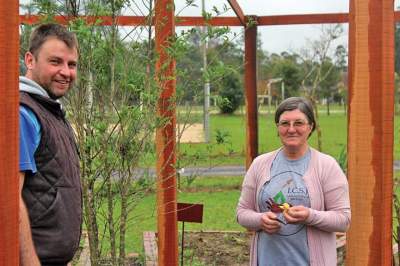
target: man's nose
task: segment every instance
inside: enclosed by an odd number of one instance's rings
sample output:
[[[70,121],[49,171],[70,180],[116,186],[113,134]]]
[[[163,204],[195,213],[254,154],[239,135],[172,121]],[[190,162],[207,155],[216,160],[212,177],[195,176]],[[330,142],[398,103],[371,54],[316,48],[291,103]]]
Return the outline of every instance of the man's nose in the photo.
[[[59,71],[61,75],[68,77],[71,75],[69,66],[67,65],[69,64],[63,64],[60,69],[60,71]]]

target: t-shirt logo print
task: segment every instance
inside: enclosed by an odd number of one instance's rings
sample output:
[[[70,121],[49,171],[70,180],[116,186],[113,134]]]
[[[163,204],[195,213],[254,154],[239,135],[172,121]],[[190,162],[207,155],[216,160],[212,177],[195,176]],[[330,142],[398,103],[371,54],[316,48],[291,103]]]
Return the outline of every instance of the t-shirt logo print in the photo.
[[[281,191],[275,195],[273,199],[276,203],[282,204],[286,202],[286,199],[282,191]]]

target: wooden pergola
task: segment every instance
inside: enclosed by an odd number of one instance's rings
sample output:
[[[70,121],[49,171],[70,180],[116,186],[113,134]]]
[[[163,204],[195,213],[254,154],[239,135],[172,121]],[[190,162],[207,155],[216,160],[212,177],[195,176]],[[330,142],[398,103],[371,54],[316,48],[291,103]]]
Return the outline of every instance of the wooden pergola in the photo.
[[[206,23],[216,26],[239,26],[245,28],[245,67],[246,131],[246,167],[258,155],[258,133],[256,96],[256,40],[258,27],[274,25],[338,23],[349,23],[349,55],[348,174],[352,212],[352,224],[347,236],[346,265],[392,265],[392,215],[394,108],[394,31],[395,21],[400,21],[400,13],[394,11],[394,0],[350,0],[350,13],[268,16],[251,16],[245,15],[236,0],[228,0],[237,17],[214,18]],[[0,0],[0,116],[0,211],[0,265],[18,265],[18,207],[19,201],[18,180],[18,67],[19,23],[34,23],[40,19],[35,16],[19,16],[19,0]],[[154,21],[156,36],[156,49],[160,56],[156,65],[157,77],[162,90],[157,113],[169,121],[165,127],[158,129],[156,136],[158,187],[157,197],[158,211],[158,235],[159,265],[178,265],[178,237],[176,207],[175,138],[176,120],[173,99],[175,95],[175,81],[167,78],[174,73],[175,63],[164,50],[168,45],[167,39],[173,34],[176,26],[191,26],[206,25],[203,17],[182,17],[175,22],[173,9],[167,7],[172,5],[174,0],[157,0]],[[145,17],[120,16],[117,25],[129,26],[145,24]],[[111,25],[111,17],[101,17],[104,25]],[[257,23],[249,27],[245,26],[250,18]],[[64,23],[70,18],[56,17],[60,23]],[[97,18],[85,17],[89,22]],[[169,64],[167,68],[161,68],[165,63]]]

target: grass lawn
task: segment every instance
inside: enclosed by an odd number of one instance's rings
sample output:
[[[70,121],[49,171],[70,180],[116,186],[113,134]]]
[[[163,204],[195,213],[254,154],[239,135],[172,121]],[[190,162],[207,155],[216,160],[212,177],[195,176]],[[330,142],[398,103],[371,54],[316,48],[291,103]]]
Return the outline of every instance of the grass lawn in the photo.
[[[181,184],[181,188],[178,192],[178,201],[184,203],[198,203],[204,205],[203,216],[203,224],[189,223],[185,223],[185,230],[198,230],[245,231],[242,227],[237,224],[235,217],[236,206],[240,195],[240,188],[243,177],[205,177],[201,178],[196,178],[190,185],[183,179]],[[133,252],[143,254],[143,240],[142,236],[144,231],[157,231],[156,226],[157,221],[156,206],[156,199],[155,194],[151,193],[143,198],[133,209],[130,216],[130,221],[128,225],[126,242],[127,244],[127,253]],[[109,244],[106,239],[103,245],[105,250],[109,249]],[[393,219],[393,225],[394,231],[397,225],[397,220]],[[400,171],[396,171],[394,175],[400,178]],[[181,230],[182,223],[178,223],[178,230]],[[400,193],[400,188],[398,188],[396,193]],[[117,214],[120,211],[116,210]]]
[[[182,143],[177,147],[178,163],[178,168],[193,166],[243,165],[245,162],[245,150],[246,124],[243,106],[240,110],[233,115],[225,115],[217,114],[216,108],[210,118],[210,123],[211,141],[209,144],[203,143]],[[319,113],[320,118],[319,123],[322,130],[322,151],[337,158],[340,153],[347,145],[347,118],[341,106],[332,106],[330,115],[328,117],[325,106],[320,106]],[[278,148],[281,144],[277,134],[273,116],[275,111],[268,112],[268,107],[263,106],[259,115],[259,153],[267,152]],[[395,118],[394,156],[396,160],[400,160],[400,117],[398,114]],[[187,123],[202,123],[202,111],[200,107],[194,106]],[[154,153],[145,158],[147,165],[154,165],[156,159]],[[316,131],[309,140],[311,147],[317,147]],[[181,114],[177,119],[182,122],[183,110],[177,108]],[[216,140],[218,136],[222,136],[219,143]]]
[[[241,115],[211,115],[211,129],[212,134],[210,146],[204,143],[192,144],[181,144],[180,153],[183,158],[180,163],[184,166],[192,165],[204,166],[209,164],[214,165],[240,165],[244,163],[245,159],[245,116]],[[346,117],[342,114],[332,114],[329,116],[321,115],[320,122],[322,130],[322,143],[323,151],[335,157],[337,157],[347,142]],[[281,145],[273,119],[273,115],[259,115],[259,154],[276,149]],[[216,142],[217,132],[224,133],[226,142],[219,144]],[[310,145],[316,148],[316,134],[314,133],[310,139]]]
[[[245,117],[243,114],[225,115],[216,114],[211,116],[210,122],[211,140],[210,144],[201,143],[195,144],[181,144],[180,149],[181,158],[180,162],[182,166],[233,165],[240,165],[245,163]],[[342,112],[332,113],[328,116],[323,109],[320,113],[320,118],[319,123],[322,130],[322,151],[337,158],[340,153],[347,145],[347,116]],[[279,148],[281,144],[276,131],[276,127],[274,123],[273,113],[259,114],[259,154]],[[400,160],[400,116],[395,117],[394,155],[396,160]],[[217,132],[224,133],[226,142],[219,144],[216,142]],[[317,147],[316,131],[308,141],[312,147]]]
[[[184,203],[196,203],[203,204],[203,224],[185,223],[185,230],[236,230],[245,231],[242,227],[237,224],[235,217],[236,206],[240,193],[240,188],[242,181],[242,177],[206,177],[195,179],[189,187],[185,182],[182,182],[181,189],[178,193],[178,201]],[[131,212],[130,221],[128,225],[127,237],[126,240],[128,253],[132,252],[143,253],[143,240],[142,235],[144,231],[157,231],[156,228],[157,219],[156,215],[156,197],[154,193],[150,195],[145,196]],[[103,245],[105,250],[109,249],[109,244],[106,239]],[[177,229],[181,230],[181,224],[180,222]],[[118,213],[120,210],[114,210]]]
[[[204,204],[203,223],[199,224],[185,223],[185,230],[245,230],[236,223],[235,216],[235,211],[240,192],[239,188],[243,177],[204,177],[195,179],[189,186],[183,177],[181,188],[178,192],[178,201],[188,203],[199,203]],[[225,115],[213,114],[210,119],[212,136],[210,144],[181,144],[178,150],[179,157],[178,161],[179,167],[196,166],[243,165],[245,152],[245,116],[241,113],[233,115]],[[127,252],[142,252],[142,231],[156,231],[157,216],[155,194],[149,194],[139,201],[132,211],[127,228]],[[337,158],[341,151],[346,147],[347,137],[347,118],[342,111],[333,112],[329,117],[323,109],[320,113],[320,123],[322,130],[323,151]],[[272,113],[265,112],[259,115],[259,153],[268,152],[281,146],[277,135]],[[400,160],[400,116],[396,116],[395,121],[394,155],[396,160]],[[146,158],[146,165],[154,165],[155,158]],[[316,147],[316,133],[310,139],[311,146]],[[196,113],[193,122],[200,122],[202,117]],[[400,172],[396,171],[395,175],[400,179]],[[216,141],[219,131],[220,143]],[[397,221],[394,221],[393,226],[397,226]],[[103,247],[107,249],[108,242]],[[400,189],[396,189],[397,193],[400,193]],[[179,224],[179,231],[182,225]]]

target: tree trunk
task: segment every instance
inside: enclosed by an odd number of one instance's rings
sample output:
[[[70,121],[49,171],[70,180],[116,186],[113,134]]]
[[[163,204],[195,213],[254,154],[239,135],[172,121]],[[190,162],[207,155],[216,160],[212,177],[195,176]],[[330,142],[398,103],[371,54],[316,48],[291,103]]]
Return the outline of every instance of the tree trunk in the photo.
[[[121,186],[121,207],[120,228],[120,236],[119,257],[119,266],[123,266],[126,258],[125,246],[126,230],[126,224],[128,212],[127,195],[128,184],[123,184],[123,186]],[[126,183],[130,183],[128,182],[123,182]]]
[[[112,190],[112,185],[111,172],[110,165],[105,169],[110,170],[107,178],[107,199],[108,213],[109,233],[110,239],[111,257],[113,265],[116,265],[116,252],[117,254],[116,248],[115,237],[114,218],[113,220],[114,214],[114,210],[113,206],[114,202],[114,198]],[[116,32],[117,30],[115,12],[116,14],[115,5],[114,7],[115,2],[111,0],[112,6],[112,18],[111,40],[111,51],[110,80],[111,94],[110,101],[108,104],[110,112],[112,109],[112,104],[114,104],[116,91],[115,80],[115,75],[116,53],[116,39],[117,35]]]
[[[111,176],[111,172],[106,178],[108,179],[106,184],[107,190],[107,206],[108,210],[107,217],[107,222],[109,227],[108,232],[109,230],[110,246],[110,251],[111,255],[112,265],[116,265],[116,251],[115,234],[114,221],[113,216],[114,218],[113,198],[112,183]]]
[[[315,117],[317,122],[316,127],[317,132],[317,136],[318,150],[322,152],[322,132],[321,128],[319,124],[319,119],[318,108],[319,107],[315,106]]]
[[[314,108],[316,124],[317,138],[317,149],[322,152],[322,132],[321,128],[319,124],[319,116],[318,107],[316,101],[314,97],[310,97],[311,102]]]
[[[397,226],[397,245],[398,245],[397,247],[398,263],[397,265],[400,265],[400,246],[399,242],[400,238],[399,239],[400,235],[400,226]],[[400,220],[399,217],[399,212],[398,215],[398,220]]]
[[[328,96],[327,101],[327,114],[329,117],[330,113],[330,101]]]
[[[96,215],[95,202],[93,193],[94,189],[94,182],[84,181],[84,183],[87,182],[87,184],[84,188],[84,203],[86,211],[85,213],[86,219],[86,223],[88,230],[88,235],[90,254],[91,265],[97,265],[100,256],[98,246],[99,248],[98,231]]]

